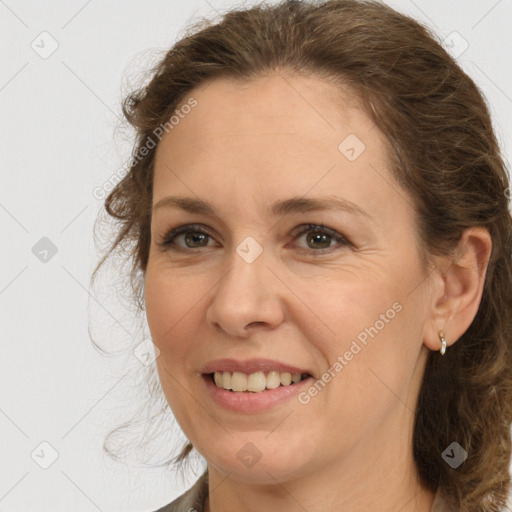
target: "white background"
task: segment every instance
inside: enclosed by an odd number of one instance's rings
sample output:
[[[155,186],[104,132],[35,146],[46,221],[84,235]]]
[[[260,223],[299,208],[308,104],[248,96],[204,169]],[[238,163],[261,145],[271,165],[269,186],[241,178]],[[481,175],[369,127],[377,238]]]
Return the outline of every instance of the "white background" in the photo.
[[[93,196],[94,187],[101,187],[128,160],[130,147],[115,135],[120,115],[120,100],[126,91],[127,81],[154,61],[154,48],[165,50],[178,38],[192,16],[212,15],[236,4],[227,0],[165,0],[141,1],[86,0],[60,1],[0,0],[0,138],[1,142],[0,223],[2,258],[0,269],[0,323],[2,331],[0,366],[0,512],[36,512],[151,511],[169,502],[196,479],[193,475],[182,485],[171,471],[131,468],[108,459],[101,451],[103,436],[125,418],[126,408],[120,397],[131,397],[135,386],[124,361],[103,357],[92,348],[88,333],[88,309],[90,301],[114,328],[107,332],[119,349],[133,331],[129,313],[111,304],[104,309],[88,295],[89,276],[97,258],[92,237],[92,226],[102,202]],[[509,163],[512,149],[512,73],[510,64],[512,5],[511,0],[389,0],[389,4],[432,27],[443,39],[456,30],[470,46],[458,59],[465,70],[478,83],[490,103],[497,133]],[[44,264],[32,252],[33,246],[45,236],[57,247],[57,253]],[[58,459],[45,471],[30,456],[37,447],[42,460],[51,450],[38,446],[45,440],[58,452]],[[40,33],[46,31],[58,44],[57,51],[43,60],[30,44],[42,46]],[[45,49],[50,48],[51,39],[45,39]]]

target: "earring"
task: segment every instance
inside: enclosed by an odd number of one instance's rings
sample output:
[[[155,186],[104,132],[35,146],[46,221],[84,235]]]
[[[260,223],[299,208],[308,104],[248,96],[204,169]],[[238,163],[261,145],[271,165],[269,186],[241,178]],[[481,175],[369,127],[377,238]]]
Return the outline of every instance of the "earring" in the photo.
[[[444,337],[444,332],[440,332],[439,334],[442,344],[440,351],[441,355],[444,355],[446,351],[447,343],[445,338]]]

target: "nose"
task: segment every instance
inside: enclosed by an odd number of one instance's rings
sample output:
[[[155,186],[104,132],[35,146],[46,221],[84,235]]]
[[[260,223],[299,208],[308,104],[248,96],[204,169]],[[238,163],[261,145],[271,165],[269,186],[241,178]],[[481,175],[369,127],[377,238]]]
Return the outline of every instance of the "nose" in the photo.
[[[268,268],[264,252],[254,261],[250,263],[244,260],[237,252],[233,251],[230,268],[220,280],[215,290],[206,314],[207,322],[216,330],[234,337],[246,338],[256,329],[262,329],[273,330],[282,323],[284,318],[283,301],[279,293],[279,281],[273,272]]]

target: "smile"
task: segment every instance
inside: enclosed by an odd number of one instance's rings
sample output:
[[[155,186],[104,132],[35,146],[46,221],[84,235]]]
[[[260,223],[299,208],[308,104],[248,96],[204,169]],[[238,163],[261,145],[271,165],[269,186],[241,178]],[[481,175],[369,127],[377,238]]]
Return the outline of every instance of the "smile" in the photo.
[[[295,373],[274,371],[264,372],[260,371],[249,374],[242,373],[242,372],[217,371],[211,374],[211,378],[217,387],[233,392],[247,392],[257,393],[278,388],[282,386],[289,386],[301,381],[311,376],[306,373]]]

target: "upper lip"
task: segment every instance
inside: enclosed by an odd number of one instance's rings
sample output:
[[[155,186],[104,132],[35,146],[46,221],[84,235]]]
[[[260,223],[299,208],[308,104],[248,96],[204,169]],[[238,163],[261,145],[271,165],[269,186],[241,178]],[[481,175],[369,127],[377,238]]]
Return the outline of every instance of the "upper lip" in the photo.
[[[206,374],[225,371],[232,372],[239,372],[249,374],[259,372],[267,372],[271,371],[288,372],[294,374],[298,373],[302,374],[306,373],[311,374],[307,369],[297,367],[274,360],[257,358],[259,359],[251,359],[242,361],[233,359],[220,359],[209,362],[203,367],[202,372]]]

